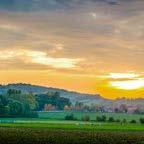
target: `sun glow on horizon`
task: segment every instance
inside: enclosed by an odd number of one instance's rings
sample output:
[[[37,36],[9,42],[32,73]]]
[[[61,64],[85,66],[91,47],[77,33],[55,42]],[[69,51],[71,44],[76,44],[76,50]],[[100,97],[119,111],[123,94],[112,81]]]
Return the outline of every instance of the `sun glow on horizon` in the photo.
[[[110,85],[119,89],[129,90],[133,90],[143,88],[144,86],[144,79],[139,78],[139,79],[134,80],[120,81],[114,81],[110,82]]]

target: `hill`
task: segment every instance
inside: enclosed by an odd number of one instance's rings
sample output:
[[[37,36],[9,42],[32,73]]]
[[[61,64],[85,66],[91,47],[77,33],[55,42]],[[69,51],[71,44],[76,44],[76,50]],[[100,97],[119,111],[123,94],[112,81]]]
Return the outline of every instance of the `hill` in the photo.
[[[79,102],[90,103],[95,101],[95,102],[97,101],[98,102],[106,100],[103,98],[98,94],[94,95],[90,94],[86,94],[70,91],[69,91],[62,89],[55,88],[49,87],[38,86],[36,85],[27,84],[17,83],[19,84],[15,84],[1,85],[0,88],[0,93],[3,94],[1,93],[5,93],[8,91],[6,90],[13,89],[20,90],[25,93],[41,94],[43,93],[52,92],[56,92],[54,91],[60,92],[61,97],[69,98],[72,103],[74,103],[78,101]]]
[[[85,103],[86,104],[93,104],[91,103],[102,105],[108,105],[106,106],[115,105],[125,104],[130,105],[143,105],[144,101],[144,99],[125,99],[125,98],[113,100],[106,99],[104,98],[98,94],[92,95],[94,94],[88,94],[80,93],[72,91],[70,91],[63,89],[48,87],[39,86],[35,85],[19,83],[16,84],[0,85],[0,94],[5,93],[8,91],[6,90],[13,89],[20,90],[25,93],[30,93],[30,92],[34,94],[41,94],[49,92],[56,92],[56,91],[60,93],[61,97],[68,98],[69,98],[72,103],[81,102]]]

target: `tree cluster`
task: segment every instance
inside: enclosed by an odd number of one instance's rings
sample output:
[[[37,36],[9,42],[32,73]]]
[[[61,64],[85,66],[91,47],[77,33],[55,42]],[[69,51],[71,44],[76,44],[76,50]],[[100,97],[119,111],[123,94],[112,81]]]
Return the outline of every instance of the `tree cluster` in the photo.
[[[46,94],[40,94],[36,95],[36,100],[38,103],[38,105],[37,110],[40,111],[44,110],[46,108],[51,105],[51,107],[52,107],[54,108],[55,106],[55,110],[64,110],[64,108],[66,105],[69,106],[71,105],[70,100],[66,98],[60,97],[60,93],[58,92],[50,92]]]
[[[36,107],[37,101],[36,103],[35,97],[31,94],[22,94],[21,91],[17,90],[13,90],[11,89],[9,90],[8,90],[6,94],[0,95],[0,116],[3,117],[35,117],[38,115],[34,112],[33,112]]]

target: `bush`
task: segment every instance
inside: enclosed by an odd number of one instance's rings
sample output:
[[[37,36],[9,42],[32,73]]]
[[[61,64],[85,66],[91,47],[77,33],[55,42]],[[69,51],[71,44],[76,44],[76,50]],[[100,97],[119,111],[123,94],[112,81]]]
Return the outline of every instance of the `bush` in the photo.
[[[70,114],[65,116],[65,120],[76,120],[76,117],[75,119],[74,114]]]
[[[122,120],[123,123],[127,123],[127,120],[125,119]]]
[[[105,122],[106,120],[106,116],[104,115],[102,116],[97,116],[96,119],[98,122]]]
[[[116,120],[117,124],[118,123],[122,121],[119,119]]]
[[[134,123],[133,124],[138,122],[135,120],[131,120],[130,123]]]
[[[115,122],[115,119],[113,117],[109,117],[108,121],[111,122]]]
[[[24,115],[23,117],[34,118],[38,118],[39,117],[37,112],[33,111],[34,112],[30,112]]]
[[[83,121],[90,121],[90,117],[87,115],[84,116],[80,119]]]
[[[143,124],[144,124],[144,118],[140,118],[140,123]]]

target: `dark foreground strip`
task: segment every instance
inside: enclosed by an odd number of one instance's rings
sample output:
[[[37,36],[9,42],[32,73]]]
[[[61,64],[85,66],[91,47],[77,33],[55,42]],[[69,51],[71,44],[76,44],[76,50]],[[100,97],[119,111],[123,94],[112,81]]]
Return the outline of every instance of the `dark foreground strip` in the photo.
[[[37,129],[38,130],[33,129],[29,129],[11,128],[0,128],[0,144],[144,144],[144,132],[138,132],[133,133],[127,132],[91,132],[73,131],[53,130],[49,130]]]

